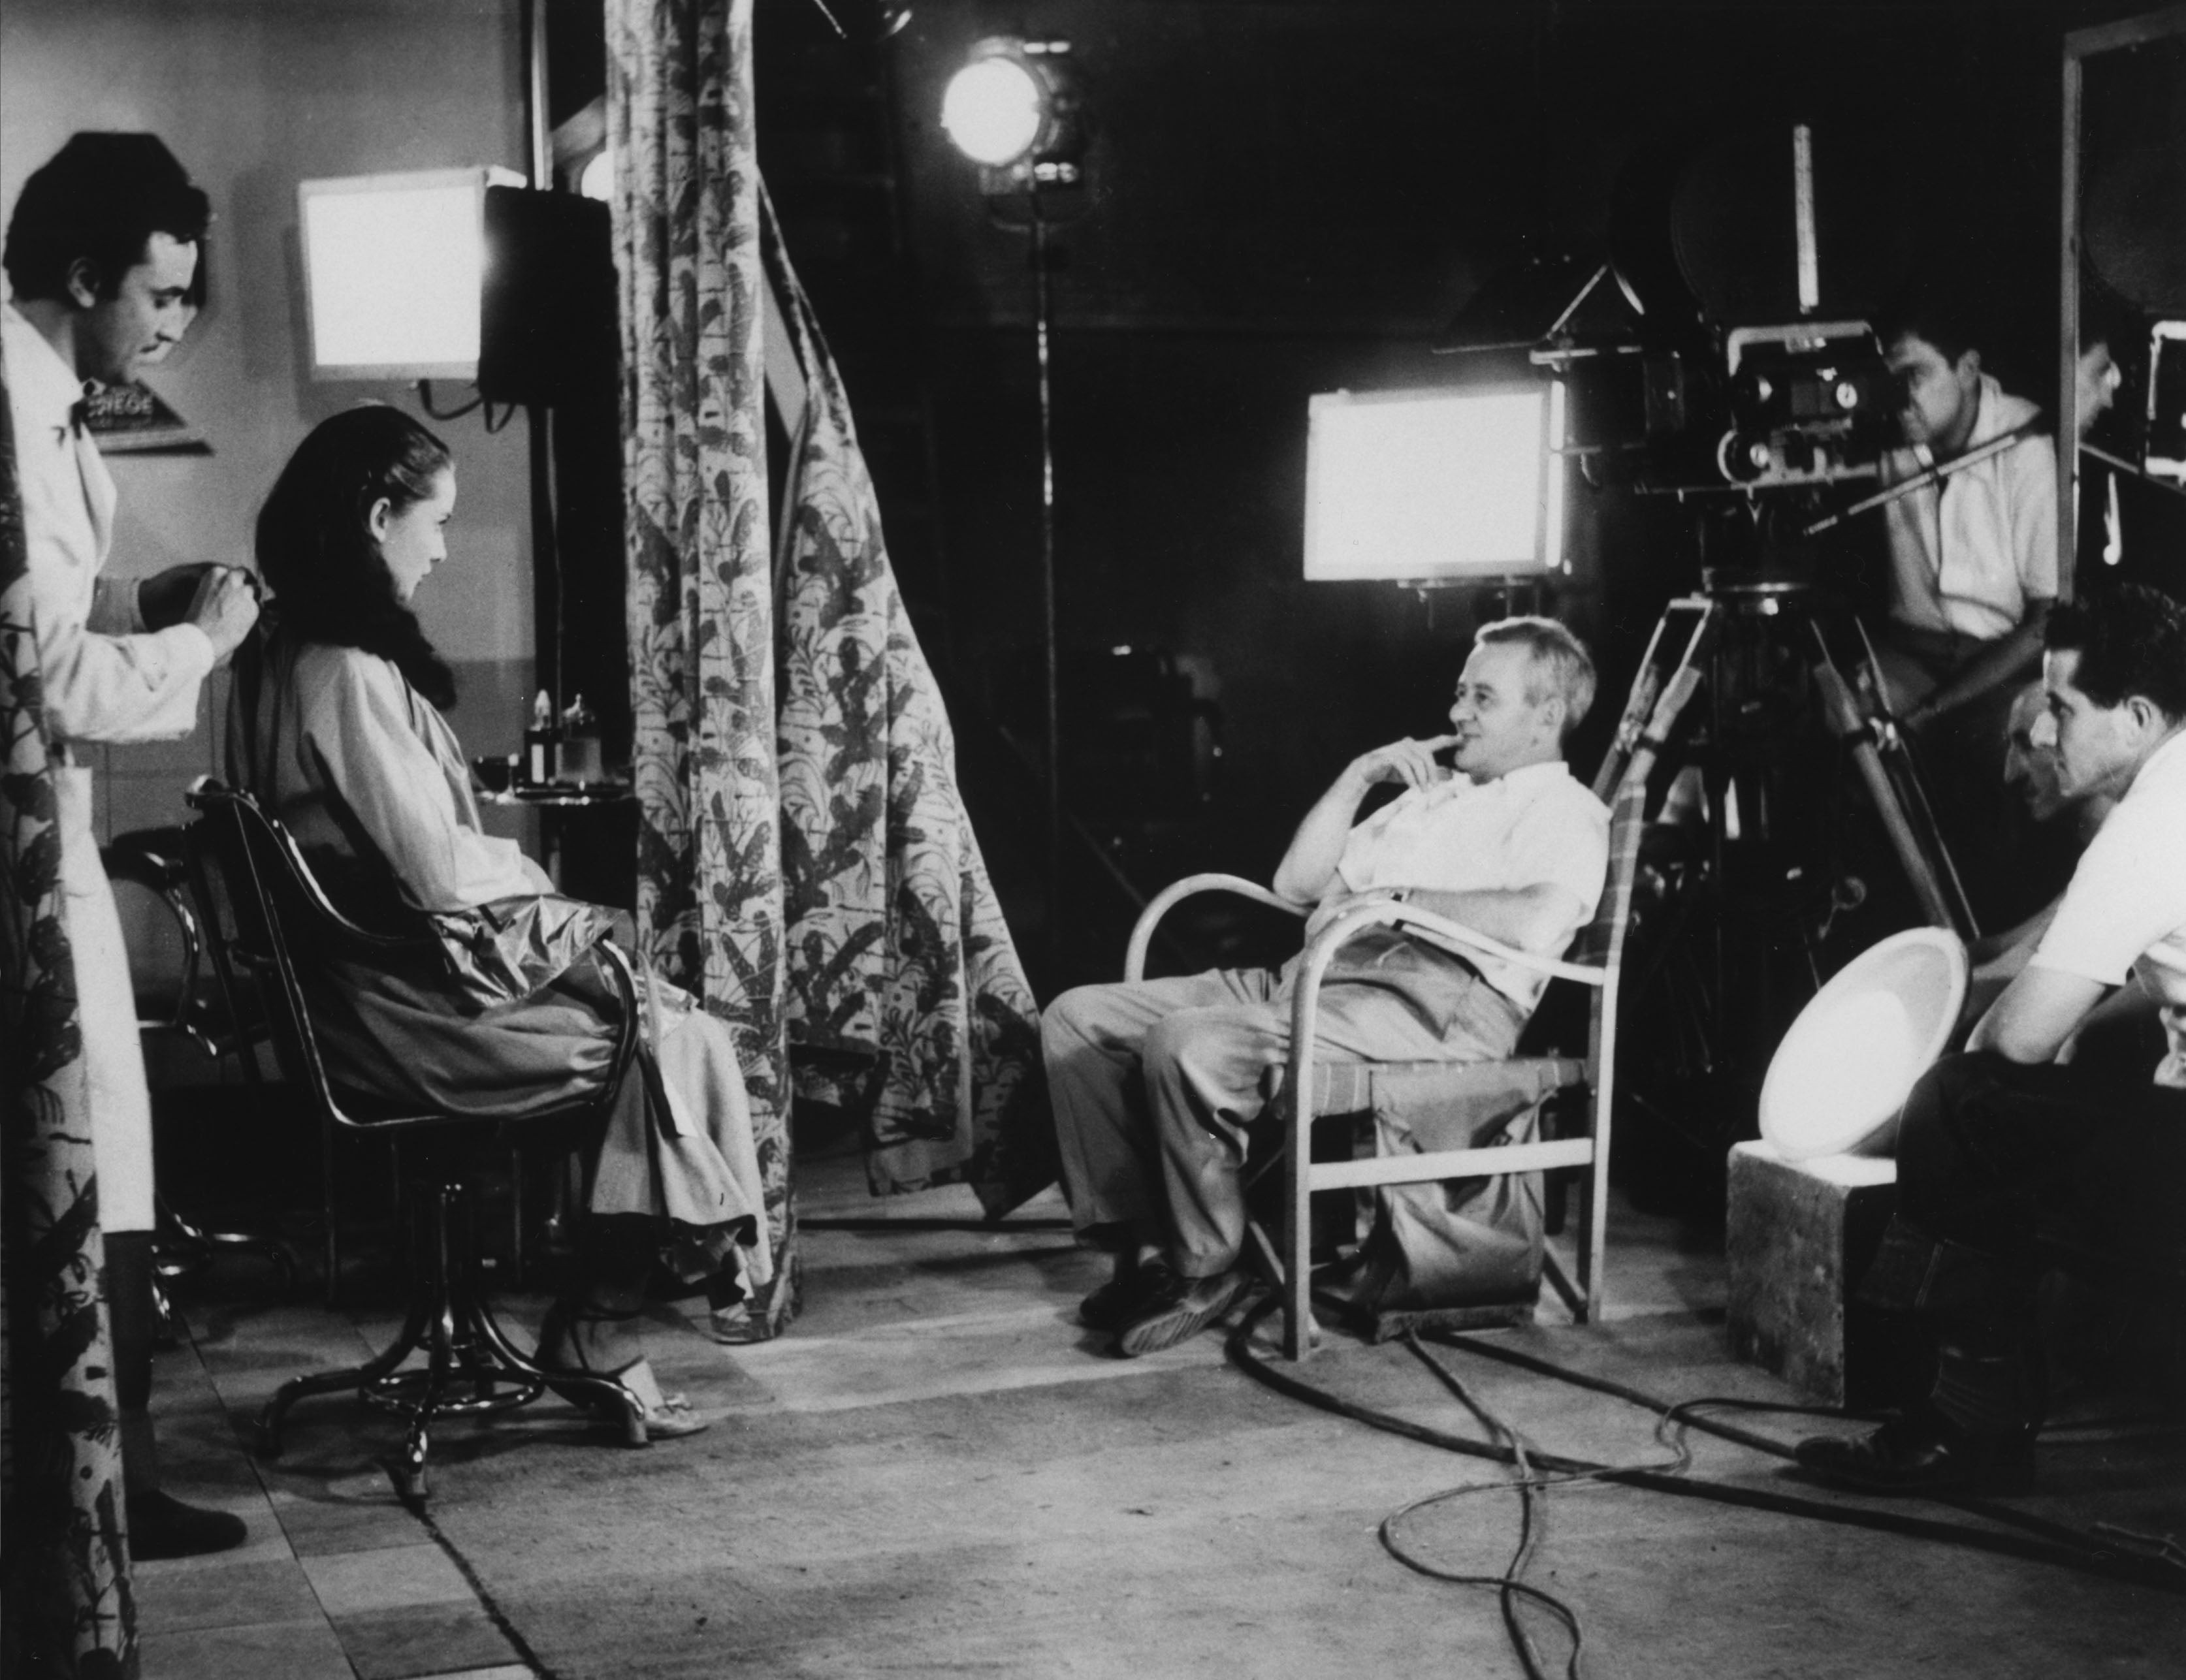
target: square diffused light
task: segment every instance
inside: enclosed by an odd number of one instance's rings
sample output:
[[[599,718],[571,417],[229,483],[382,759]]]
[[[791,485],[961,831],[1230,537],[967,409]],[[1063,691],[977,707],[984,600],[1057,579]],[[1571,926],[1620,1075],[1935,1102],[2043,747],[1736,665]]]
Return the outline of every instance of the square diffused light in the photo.
[[[1546,553],[1549,395],[1539,387],[1516,390],[1320,394],[1309,400],[1304,576],[1310,580],[1424,580],[1510,576],[1540,572],[1555,561]]]
[[[299,194],[313,376],[322,379],[475,378],[479,357],[483,266],[482,199],[487,184],[519,184],[522,178],[506,170],[478,168],[300,182]]]

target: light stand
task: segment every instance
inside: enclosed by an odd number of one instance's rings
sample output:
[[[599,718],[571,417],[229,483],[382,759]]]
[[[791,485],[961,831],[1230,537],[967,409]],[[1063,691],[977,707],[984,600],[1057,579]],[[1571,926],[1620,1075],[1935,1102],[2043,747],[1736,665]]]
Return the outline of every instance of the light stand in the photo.
[[[1040,448],[1040,553],[1043,696],[1043,866],[1047,891],[1045,944],[1051,962],[1059,950],[1062,816],[1055,539],[1056,505],[1052,424],[1051,231],[1057,221],[1082,207],[1081,116],[1067,42],[989,37],[977,42],[944,92],[941,123],[957,148],[978,165],[981,193],[995,225],[1027,231],[1031,240]]]
[[[1049,888],[1047,941],[1051,957],[1057,951],[1062,836],[1059,703],[1059,664],[1055,560],[1055,479],[1052,441],[1052,399],[1050,335],[1051,306],[1047,227],[1036,189],[1028,195],[1031,217],[1032,261],[1034,272],[1035,330],[1041,463],[1040,535],[1044,696],[1044,871]]]

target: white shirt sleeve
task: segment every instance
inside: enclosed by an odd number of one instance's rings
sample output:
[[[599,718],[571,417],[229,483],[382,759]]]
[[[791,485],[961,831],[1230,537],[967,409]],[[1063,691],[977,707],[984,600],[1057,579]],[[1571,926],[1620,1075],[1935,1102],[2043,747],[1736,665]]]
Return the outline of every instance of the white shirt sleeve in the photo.
[[[26,473],[22,482],[25,541],[35,631],[42,670],[48,730],[61,741],[118,743],[186,737],[195,729],[200,686],[216,661],[213,643],[193,624],[179,624],[153,633],[107,635],[91,629],[94,610],[100,623],[114,623],[113,605],[95,609],[98,585],[86,589],[85,572],[97,564],[96,556],[76,553],[59,533],[64,527],[45,501],[52,489]],[[123,585],[109,601],[133,604],[133,592]]]
[[[2175,862],[2176,835],[2166,836],[2127,806],[2118,808],[2083,854],[2032,964],[2108,985],[2122,985],[2134,960],[2186,923],[2186,880]]]
[[[40,564],[34,540],[31,563],[33,608],[48,729],[59,741],[121,743],[185,737],[195,731],[200,687],[216,662],[214,646],[204,632],[193,624],[179,624],[157,632],[126,636],[99,635],[74,614],[66,588],[51,588],[52,568]]]
[[[1592,795],[1573,782],[1569,793],[1537,801],[1519,820],[1511,836],[1514,889],[1550,885],[1572,893],[1583,908],[1572,932],[1594,916],[1604,888],[1608,860],[1608,813]]]
[[[412,693],[395,668],[384,659],[354,652],[333,663],[328,681],[305,708],[304,734],[341,797],[382,854],[409,899],[427,911],[462,909],[503,898],[552,891],[551,880],[509,840],[486,836],[461,820],[443,765],[411,720]]]
[[[1397,816],[1421,802],[1422,790],[1409,787],[1349,829],[1332,878],[1322,894],[1322,902],[1345,893],[1359,893],[1371,890],[1379,883],[1371,860],[1383,833]]]

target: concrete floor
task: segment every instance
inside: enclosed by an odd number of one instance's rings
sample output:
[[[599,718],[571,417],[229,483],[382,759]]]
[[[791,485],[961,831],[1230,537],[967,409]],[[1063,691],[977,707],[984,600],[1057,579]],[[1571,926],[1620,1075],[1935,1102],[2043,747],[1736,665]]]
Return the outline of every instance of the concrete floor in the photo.
[[[706,1434],[634,1453],[603,1442],[552,1400],[507,1423],[445,1430],[426,1520],[399,1505],[374,1461],[396,1444],[399,1425],[345,1397],[305,1403],[277,1464],[246,1458],[235,1430],[285,1375],[348,1359],[393,1328],[384,1308],[341,1313],[272,1296],[249,1262],[226,1261],[187,1300],[194,1341],[163,1358],[158,1402],[173,1487],[244,1512],[254,1532],[244,1552],[137,1571],[146,1680],[436,1676],[838,1677],[1499,1676],[1517,1674],[1494,1596],[1402,1568],[1376,1538],[1388,1511],[1439,1489],[1500,1476],[1496,1466],[1371,1430],[1275,1394],[1226,1362],[1215,1335],[1139,1362],[1116,1360],[1072,1316],[1102,1263],[1073,1248],[1051,1196],[1001,1229],[931,1229],[916,1222],[972,1211],[961,1190],[871,1203],[855,1160],[801,1169],[804,1216],[887,1219],[882,1229],[806,1234],[806,1310],[790,1336],[768,1346],[720,1348],[667,1307],[647,1330],[655,1367],[716,1421]],[[1592,1677],[2175,1677],[2186,1671],[2186,1597],[1939,1542],[1583,1483],[1553,1491],[1529,1576],[1578,1611]],[[1793,1397],[1722,1352],[1723,1263],[1707,1244],[1620,1207],[1613,1223],[1608,1323],[1589,1330],[1552,1321],[1497,1339],[1668,1396]],[[2174,1444],[2125,1442],[2079,1430],[2048,1448],[2038,1488],[2013,1509],[2060,1521],[2186,1533],[2186,1465]],[[1447,1350],[1440,1357],[1539,1449],[1621,1464],[1661,1459],[1651,1415],[1617,1400]],[[1335,1335],[1304,1372],[1332,1391],[1443,1430],[1477,1435],[1477,1424],[1412,1352]],[[1499,1572],[1517,1540],[1517,1500],[1494,1491],[1424,1509],[1405,1527],[1412,1549],[1450,1572]],[[1691,1476],[1824,1499],[1765,1453],[1695,1435]],[[1537,1619],[1549,1669],[1561,1673],[1565,1641]],[[1797,1420],[1763,1416],[1753,1426],[1788,1440]],[[1906,1514],[1970,1523],[1948,1507],[1914,1505]]]

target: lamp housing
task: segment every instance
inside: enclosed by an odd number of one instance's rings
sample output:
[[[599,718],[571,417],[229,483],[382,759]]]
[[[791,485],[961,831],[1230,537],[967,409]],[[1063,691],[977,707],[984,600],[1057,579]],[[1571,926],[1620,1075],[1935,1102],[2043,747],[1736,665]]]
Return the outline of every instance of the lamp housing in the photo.
[[[978,166],[980,190],[994,212],[1006,220],[1061,220],[1068,209],[1054,202],[1081,195],[1084,185],[1085,110],[1070,42],[996,36],[974,42],[965,64],[951,78],[944,92],[940,123],[954,145]],[[1011,216],[1004,204],[1036,197],[1040,204],[1023,204],[1024,216]]]

